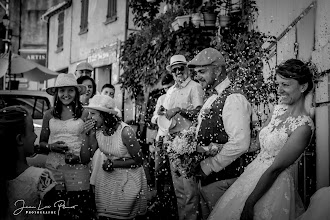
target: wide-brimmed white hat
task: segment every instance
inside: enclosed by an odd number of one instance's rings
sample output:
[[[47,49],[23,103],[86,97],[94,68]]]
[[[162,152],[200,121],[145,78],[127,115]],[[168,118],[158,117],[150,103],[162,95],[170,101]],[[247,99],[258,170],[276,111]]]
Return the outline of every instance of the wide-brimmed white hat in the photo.
[[[115,101],[110,97],[106,95],[95,95],[89,100],[89,104],[86,106],[82,106],[85,108],[93,109],[104,112],[110,113],[116,115],[118,114],[118,111],[116,109]]]
[[[67,73],[60,73],[57,77],[55,84],[55,86],[47,88],[46,91],[49,94],[53,96],[55,95],[57,88],[64,87],[75,87],[77,88],[80,95],[86,93],[87,89],[88,88],[84,85],[78,84],[77,83],[75,76],[71,73],[65,74]]]
[[[166,66],[166,69],[169,71],[171,71],[171,67],[174,65],[178,64],[182,64],[186,65],[187,63],[186,58],[182,55],[173,55],[170,59],[170,65]]]

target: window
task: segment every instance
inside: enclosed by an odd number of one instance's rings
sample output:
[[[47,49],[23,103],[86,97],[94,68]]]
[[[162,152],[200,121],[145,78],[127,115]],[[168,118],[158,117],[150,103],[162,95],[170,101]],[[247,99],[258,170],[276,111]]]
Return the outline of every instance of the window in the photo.
[[[58,14],[58,36],[57,47],[57,51],[62,51],[63,49],[63,44],[64,22],[64,11],[63,11]]]
[[[87,32],[88,30],[88,12],[89,0],[81,0],[81,16],[80,33],[78,34],[82,34]]]
[[[106,24],[114,21],[117,19],[117,0],[108,0],[108,6],[107,11],[106,22],[105,22]]]

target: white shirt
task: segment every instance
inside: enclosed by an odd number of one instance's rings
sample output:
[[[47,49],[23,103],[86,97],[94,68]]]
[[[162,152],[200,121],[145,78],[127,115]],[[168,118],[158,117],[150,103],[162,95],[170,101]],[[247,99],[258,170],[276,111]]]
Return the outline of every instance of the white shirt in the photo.
[[[167,109],[171,109],[177,107],[183,108],[189,110],[195,109],[196,107],[204,105],[203,104],[203,97],[204,93],[202,88],[200,84],[194,81],[189,77],[184,81],[184,82],[179,85],[177,83],[168,89],[167,93],[166,93],[168,97],[164,100],[164,102],[163,106]]]
[[[201,162],[201,167],[204,173],[208,175],[212,172],[219,172],[243,154],[247,152],[250,144],[250,126],[252,110],[251,105],[247,100],[242,94],[235,93],[228,96],[223,107],[222,116],[224,128],[228,136],[228,142],[224,144],[222,149],[216,156],[207,158]],[[228,77],[223,81],[215,88],[219,95],[230,85],[230,81]],[[203,106],[201,111],[202,113],[204,108],[209,108],[216,99],[219,96],[215,94],[209,97]],[[198,123],[197,130],[198,132],[200,126],[201,120],[200,114],[198,118]]]
[[[158,98],[154,113],[153,112],[153,117],[151,118],[151,122],[155,124],[157,124],[157,120],[159,116],[158,113],[157,113],[161,105],[165,105],[164,104],[166,98],[166,94],[164,94]],[[164,130],[163,130],[160,128],[159,128],[155,139],[156,139],[157,142],[159,138],[160,135],[164,136],[169,132]]]

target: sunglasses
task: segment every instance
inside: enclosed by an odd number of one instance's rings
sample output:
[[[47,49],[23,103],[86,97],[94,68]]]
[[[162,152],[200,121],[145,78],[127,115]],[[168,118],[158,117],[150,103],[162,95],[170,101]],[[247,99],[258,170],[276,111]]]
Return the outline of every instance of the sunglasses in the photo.
[[[177,71],[182,72],[184,71],[185,67],[183,66],[178,67],[174,68],[170,71],[175,74]]]

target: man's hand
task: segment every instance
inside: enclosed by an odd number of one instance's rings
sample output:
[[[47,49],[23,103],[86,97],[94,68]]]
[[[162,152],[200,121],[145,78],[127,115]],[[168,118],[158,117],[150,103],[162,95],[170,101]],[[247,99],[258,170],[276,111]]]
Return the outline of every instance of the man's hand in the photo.
[[[161,105],[157,112],[158,115],[165,115],[166,111],[168,111],[164,108],[165,107]]]
[[[168,120],[172,120],[170,119],[174,117],[174,116],[180,112],[181,108],[177,107],[175,108],[173,108],[166,111],[165,116]]]

